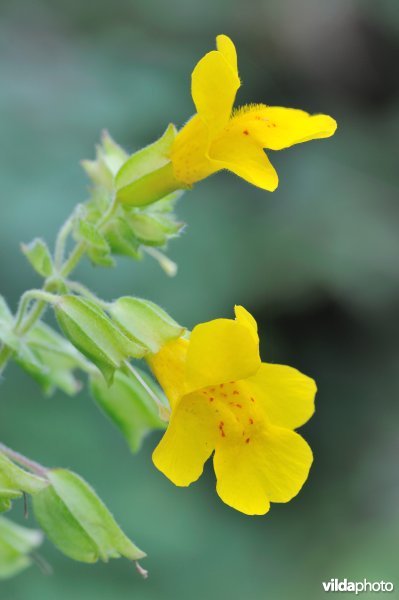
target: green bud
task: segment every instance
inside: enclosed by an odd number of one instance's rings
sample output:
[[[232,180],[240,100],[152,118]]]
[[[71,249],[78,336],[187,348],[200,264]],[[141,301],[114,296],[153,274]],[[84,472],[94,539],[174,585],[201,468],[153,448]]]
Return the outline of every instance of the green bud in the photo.
[[[104,188],[109,191],[114,190],[114,177],[121,167],[129,158],[127,153],[113,140],[106,130],[102,135],[101,144],[96,147],[96,160],[85,160],[81,162],[82,166],[94,184]]]
[[[31,565],[32,561],[29,554],[42,543],[43,537],[42,532],[22,527],[3,517],[0,517],[0,579],[5,579],[14,575]]]
[[[74,229],[74,236],[76,240],[85,242],[87,249],[86,251],[93,264],[105,267],[114,266],[114,261],[111,256],[111,249],[104,235],[99,230],[95,224],[91,219],[95,218],[99,218],[97,207],[95,205],[82,207]]]
[[[181,188],[182,184],[175,179],[172,165],[169,158],[172,145],[177,133],[174,125],[170,124],[163,135],[157,141],[132,155],[120,169],[116,175],[115,180],[118,201],[125,206],[143,206],[154,202]]]
[[[160,418],[158,407],[154,400],[154,395],[158,400],[158,404],[164,404],[167,408],[167,402],[161,390],[150,377],[143,372],[139,371],[141,381],[131,373],[127,374],[117,371],[112,385],[108,387],[100,376],[92,375],[91,380],[91,390],[93,397],[98,404],[120,430],[128,442],[130,449],[134,452],[138,451],[146,435],[154,429],[165,429],[166,423]]]
[[[115,321],[129,336],[138,341],[150,349],[152,353],[156,353],[164,344],[173,339],[180,337],[185,329],[172,319],[166,312],[153,302],[137,298],[129,297],[123,297],[110,304],[109,311]]]
[[[96,365],[103,374],[108,383],[112,382],[115,369],[119,368],[129,357],[142,358],[147,350],[140,344],[131,340],[110,320],[102,309],[92,301],[74,295],[66,295],[60,297],[54,308],[58,322],[65,335],[77,349]]]
[[[22,251],[25,255],[35,271],[43,277],[49,277],[53,272],[53,268],[52,259],[48,248],[45,242],[41,238],[36,238],[27,245],[23,244],[21,246]]]
[[[105,238],[99,231],[94,224],[82,218],[78,222],[75,233],[75,237],[76,237],[78,241],[84,241],[90,247],[95,248],[104,252],[109,252],[109,246]]]
[[[162,246],[165,245],[169,238],[177,234],[184,224],[175,222],[172,218],[160,215],[149,213],[134,213],[128,216],[128,222],[134,234],[140,242],[146,245]]]
[[[125,256],[129,256],[135,259],[141,259],[141,254],[139,249],[140,243],[134,234],[126,219],[118,217],[118,218],[112,220],[105,233],[106,239],[113,253]]]
[[[87,482],[73,472],[63,469],[55,469],[48,471],[47,475],[51,485],[33,498],[33,507],[36,518],[48,537],[59,550],[71,558],[83,562],[92,563],[100,559],[107,562],[109,558],[116,558],[123,556],[131,560],[138,560],[146,555],[123,533],[106,507]]]

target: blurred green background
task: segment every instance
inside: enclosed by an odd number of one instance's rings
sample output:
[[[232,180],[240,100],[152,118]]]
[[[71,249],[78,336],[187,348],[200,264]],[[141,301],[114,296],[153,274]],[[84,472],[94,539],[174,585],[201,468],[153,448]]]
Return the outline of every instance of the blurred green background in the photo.
[[[185,234],[170,245],[169,255],[180,264],[178,277],[169,280],[150,259],[138,264],[121,259],[117,270],[107,272],[84,263],[79,277],[107,300],[128,293],[154,299],[187,326],[218,316],[231,317],[233,303],[243,303],[261,323],[263,359],[293,365],[318,380],[317,414],[302,431],[316,453],[309,481],[297,498],[287,505],[274,505],[265,517],[246,517],[223,505],[216,495],[212,468],[190,489],[178,489],[153,468],[150,457],[158,436],[150,436],[139,456],[131,456],[123,439],[92,403],[86,392],[72,399],[59,393],[48,399],[18,367],[9,367],[1,384],[0,439],[44,464],[71,467],[92,483],[129,535],[150,555],[143,563],[151,577],[143,582],[126,560],[91,566],[71,562],[46,543],[41,552],[54,567],[54,576],[44,577],[35,566],[0,586],[0,600],[101,600],[133,598],[140,600],[272,600],[324,598],[321,583],[333,577],[393,581],[399,589],[398,368],[399,258],[398,151],[399,125],[399,5],[391,0],[249,0],[125,0],[82,2],[77,0],[1,1],[0,6],[0,143],[1,149],[0,290],[14,306],[23,290],[39,284],[19,250],[19,243],[40,234],[52,243],[56,230],[76,202],[84,200],[88,183],[77,161],[91,157],[103,127],[131,151],[154,140],[171,120],[180,126],[193,112],[188,82],[193,65],[214,43],[215,34],[228,33],[237,44],[243,85],[237,100],[291,106],[333,115],[340,123],[336,137],[270,155],[280,174],[281,185],[274,194],[265,193],[226,173],[201,183],[181,200],[177,213],[189,224]],[[21,502],[16,504],[10,516],[23,523]]]

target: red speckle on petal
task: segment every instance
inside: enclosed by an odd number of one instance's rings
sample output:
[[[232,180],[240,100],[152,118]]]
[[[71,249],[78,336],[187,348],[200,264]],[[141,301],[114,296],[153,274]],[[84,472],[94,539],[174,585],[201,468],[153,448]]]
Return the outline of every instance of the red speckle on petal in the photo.
[[[254,422],[252,418],[249,418],[249,422],[252,426]]]
[[[247,444],[250,442],[250,438],[247,438],[245,441],[246,445]]]
[[[248,136],[249,135],[249,131],[248,130],[244,130],[243,133],[244,135]]]

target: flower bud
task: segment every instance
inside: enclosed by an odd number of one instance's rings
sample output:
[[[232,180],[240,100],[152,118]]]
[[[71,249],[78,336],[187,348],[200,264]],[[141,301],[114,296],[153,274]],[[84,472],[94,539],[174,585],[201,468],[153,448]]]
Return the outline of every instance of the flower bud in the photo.
[[[106,507],[88,483],[76,474],[65,469],[53,469],[46,473],[51,485],[32,498],[35,517],[52,543],[62,552],[70,558],[83,562],[92,563],[100,559],[106,562],[111,558],[117,558],[123,556],[131,560],[138,560],[146,555],[124,534]]]
[[[115,369],[119,368],[129,357],[141,358],[146,352],[146,348],[128,337],[112,322],[101,308],[92,301],[73,295],[66,295],[61,297],[54,307],[58,322],[65,335],[75,347],[99,368],[108,383],[112,382]]]
[[[113,302],[110,306],[109,311],[113,319],[123,330],[128,335],[150,349],[152,353],[156,353],[164,344],[173,339],[180,337],[185,329],[172,319],[166,312],[153,302],[137,298],[129,297],[123,297]]]

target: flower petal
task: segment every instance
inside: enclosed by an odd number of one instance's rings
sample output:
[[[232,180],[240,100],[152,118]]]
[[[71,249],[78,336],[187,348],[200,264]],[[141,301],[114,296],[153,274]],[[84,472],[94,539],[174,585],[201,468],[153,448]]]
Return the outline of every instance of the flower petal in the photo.
[[[231,66],[222,53],[218,51],[211,51],[200,60],[194,69],[192,75],[192,83],[191,87],[192,95],[197,111],[202,120],[208,125],[211,135],[223,128],[229,120],[237,91],[240,85],[240,81],[237,72],[233,70]]]
[[[222,34],[217,36],[216,41],[217,49],[225,58],[235,73],[238,75],[237,55],[234,43],[232,41],[228,36]]]
[[[295,429],[308,421],[314,412],[314,399],[317,389],[315,381],[292,367],[274,364],[263,363],[255,375],[247,379],[243,384],[253,396],[261,402],[268,419],[273,425],[290,429]]]
[[[192,394],[183,398],[173,413],[167,430],[153,454],[153,462],[158,469],[176,485],[181,486],[187,486],[199,478],[202,473],[204,464],[214,450],[217,431],[213,421],[209,414],[209,409],[203,397],[197,394]]]
[[[235,305],[234,309],[237,322],[248,327],[257,343],[259,343],[258,329],[256,320],[254,318],[243,306],[239,305]]]
[[[264,148],[275,150],[280,150],[296,144],[316,139],[329,137],[333,135],[337,126],[336,121],[329,116],[321,114],[311,115],[302,110],[279,107],[271,107],[263,105],[252,105],[239,110],[231,120],[229,126],[229,130],[239,133],[245,130],[248,136]]]
[[[274,168],[260,146],[246,134],[245,128],[243,131],[231,131],[221,136],[211,144],[209,151],[209,156],[216,166],[220,169],[227,169],[252,184],[263,189],[270,191],[274,191],[278,185],[278,177]]]
[[[208,127],[198,115],[194,115],[178,133],[173,143],[170,156],[173,166],[174,174],[177,180],[189,185],[207,177],[217,171],[219,167],[212,162],[208,156],[208,149],[210,144]]]
[[[260,366],[259,348],[258,344],[249,328],[236,321],[228,319],[217,319],[212,321],[198,325],[192,331],[187,354],[186,371],[186,381],[187,391],[192,391],[203,387],[246,378],[256,373]]]
[[[167,397],[172,408],[176,405],[177,401],[181,398],[185,391],[184,385],[185,379],[185,369],[188,345],[189,341],[183,338],[179,338],[166,343],[159,352],[148,357],[148,362],[153,372],[163,389]]]
[[[295,432],[280,428],[271,427],[252,439],[248,443],[240,444],[228,442],[228,437],[224,438],[216,447],[214,458],[214,466],[217,479],[217,491],[222,500],[230,506],[246,514],[265,514],[269,509],[269,502],[287,502],[297,494],[307,478],[312,461],[312,452],[305,440]]]

